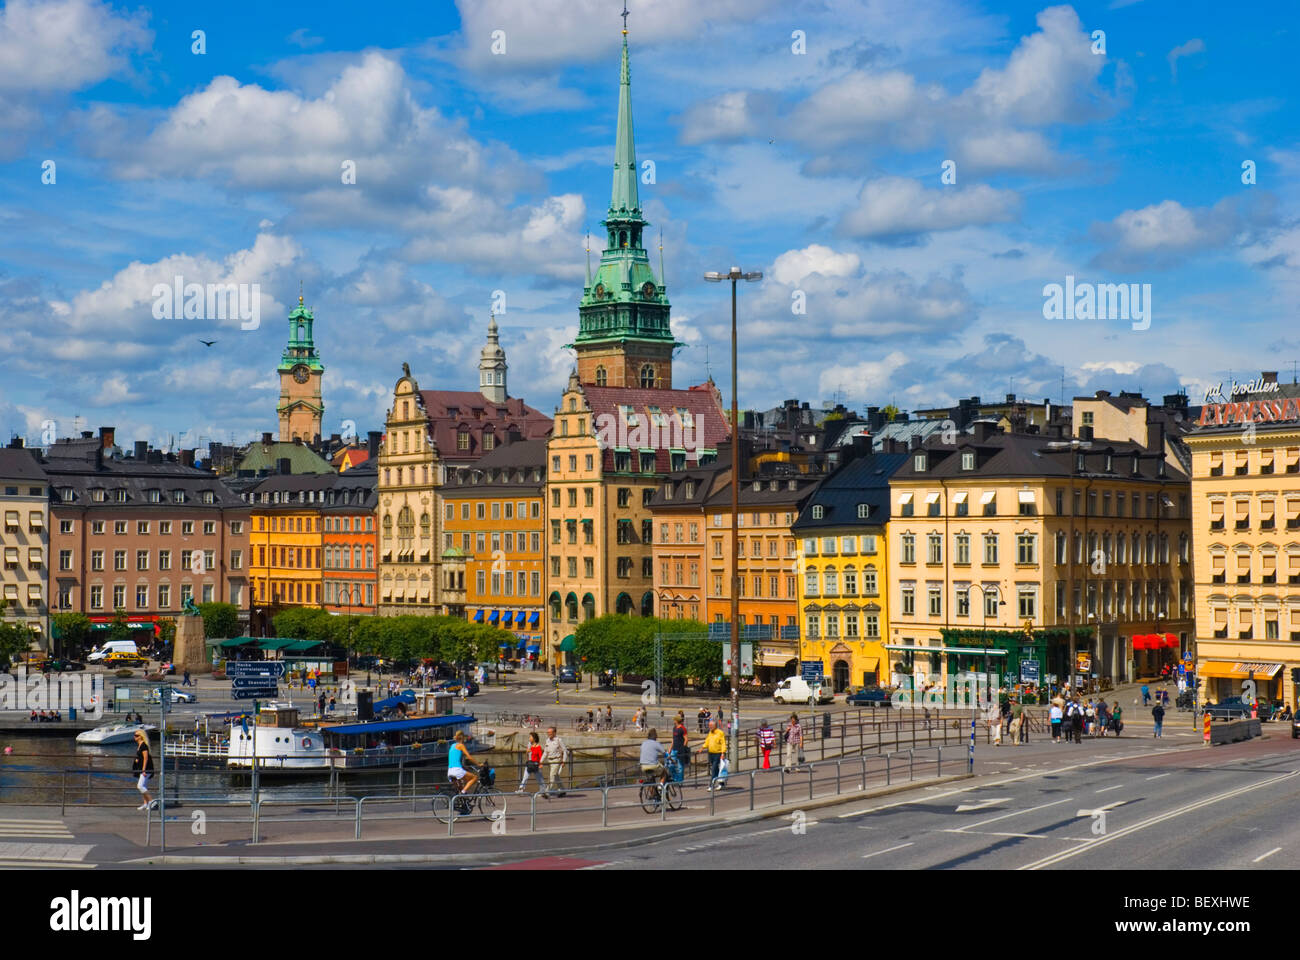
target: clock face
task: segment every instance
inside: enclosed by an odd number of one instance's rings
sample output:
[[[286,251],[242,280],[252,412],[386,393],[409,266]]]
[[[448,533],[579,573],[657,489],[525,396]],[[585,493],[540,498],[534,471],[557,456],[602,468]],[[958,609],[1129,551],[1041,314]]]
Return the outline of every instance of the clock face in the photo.
[[[655,285],[651,282],[647,281],[643,286],[642,290],[643,296],[647,299],[651,299],[655,296],[656,290]]]
[[[294,367],[293,372],[294,379],[299,383],[306,383],[311,375],[308,367],[300,364]]]
[[[599,299],[603,299],[605,293],[605,289],[602,283],[598,283],[595,288],[595,296]]]

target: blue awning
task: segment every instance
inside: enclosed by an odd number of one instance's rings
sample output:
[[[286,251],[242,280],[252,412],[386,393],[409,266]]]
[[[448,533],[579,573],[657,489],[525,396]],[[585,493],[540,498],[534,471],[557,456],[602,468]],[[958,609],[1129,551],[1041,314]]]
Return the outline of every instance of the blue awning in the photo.
[[[502,611],[501,621],[502,625],[511,623],[513,621],[514,613],[512,610]]]
[[[484,618],[484,611],[480,608],[475,614],[473,618],[474,622],[482,623]]]
[[[499,645],[499,649],[503,650],[507,650],[512,648],[511,644],[504,642]]]
[[[530,615],[529,621],[530,625],[534,625],[538,624],[540,615],[539,611],[533,611]]]
[[[518,648],[524,648],[527,643],[527,638],[520,638],[517,645]]]
[[[488,619],[488,623],[495,623],[499,622],[500,616],[500,611],[496,610],[493,610],[490,615]]]
[[[539,652],[539,645],[535,644],[531,644],[526,647],[526,653],[532,654]]]

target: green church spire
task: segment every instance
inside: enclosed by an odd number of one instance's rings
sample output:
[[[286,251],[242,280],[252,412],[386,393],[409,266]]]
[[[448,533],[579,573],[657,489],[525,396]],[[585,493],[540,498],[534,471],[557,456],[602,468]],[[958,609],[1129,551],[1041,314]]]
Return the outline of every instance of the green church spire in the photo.
[[[638,191],[638,175],[635,151],[630,86],[630,71],[626,28],[623,37],[620,82],[620,91],[612,190],[609,214],[610,219],[640,220],[641,212]]]

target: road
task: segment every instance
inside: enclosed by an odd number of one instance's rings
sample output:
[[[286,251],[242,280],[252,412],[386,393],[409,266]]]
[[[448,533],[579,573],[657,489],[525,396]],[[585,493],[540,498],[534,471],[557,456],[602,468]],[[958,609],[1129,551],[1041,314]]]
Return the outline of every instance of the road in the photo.
[[[746,869],[758,866],[785,869],[1085,869],[1137,868],[1173,871],[1195,869],[1281,869],[1293,866],[1300,851],[1300,821],[1295,816],[1296,797],[1300,795],[1300,743],[1276,734],[1253,742],[1213,748],[1164,752],[1106,760],[1068,752],[1039,770],[981,778],[977,785],[929,787],[873,802],[857,801],[807,812],[795,811],[782,819],[719,829],[700,835],[628,847],[624,853],[572,864],[577,869]]]

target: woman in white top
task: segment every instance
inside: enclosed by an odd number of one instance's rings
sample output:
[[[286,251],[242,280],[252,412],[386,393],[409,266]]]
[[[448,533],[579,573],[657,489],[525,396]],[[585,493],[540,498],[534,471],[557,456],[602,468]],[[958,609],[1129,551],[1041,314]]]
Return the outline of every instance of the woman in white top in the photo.
[[[1053,700],[1049,711],[1049,715],[1051,726],[1052,738],[1054,743],[1059,743],[1060,741],[1063,712],[1057,701]]]

